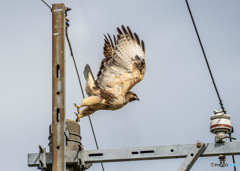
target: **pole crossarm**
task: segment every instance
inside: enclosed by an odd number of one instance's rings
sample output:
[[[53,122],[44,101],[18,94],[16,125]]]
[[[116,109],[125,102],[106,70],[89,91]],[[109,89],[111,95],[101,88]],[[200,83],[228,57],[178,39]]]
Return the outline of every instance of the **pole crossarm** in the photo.
[[[127,161],[148,160],[163,159],[182,158],[186,158],[194,147],[197,145],[195,144],[186,144],[181,145],[174,145],[160,146],[140,147],[128,148],[116,149],[94,150],[82,150],[79,154],[79,151],[66,151],[66,164],[77,164],[79,156],[84,163],[90,163],[113,162]],[[230,155],[240,155],[240,142],[227,142],[225,143],[205,143],[206,148],[205,149],[199,157],[218,156],[219,154]],[[29,153],[28,156],[28,166],[32,167],[39,165],[39,153]],[[46,163],[51,165],[52,161],[52,153],[46,153]]]

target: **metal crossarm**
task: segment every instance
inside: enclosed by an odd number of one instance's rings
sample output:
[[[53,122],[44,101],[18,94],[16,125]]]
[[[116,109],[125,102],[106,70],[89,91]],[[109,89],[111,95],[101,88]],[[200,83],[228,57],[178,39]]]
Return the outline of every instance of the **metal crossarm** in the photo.
[[[81,157],[81,160],[85,163],[89,163],[112,162],[126,161],[147,160],[163,159],[180,158],[186,158],[191,151],[197,144],[188,144],[186,145],[178,145],[160,146],[156,146],[133,148],[112,149],[100,150],[85,150],[87,151],[81,150],[81,154],[77,151],[66,151],[66,164],[78,164],[78,158]],[[206,148],[200,156],[201,157],[214,156],[218,156],[219,154],[230,155],[240,155],[240,142],[228,142],[224,143],[205,143]],[[32,153],[28,155],[28,166],[39,166],[39,153]],[[46,153],[46,161],[47,165],[52,164],[52,153]]]

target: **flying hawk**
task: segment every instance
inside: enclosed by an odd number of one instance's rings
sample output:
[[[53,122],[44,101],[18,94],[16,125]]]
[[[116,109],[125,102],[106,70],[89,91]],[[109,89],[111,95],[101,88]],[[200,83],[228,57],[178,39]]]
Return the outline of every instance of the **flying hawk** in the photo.
[[[130,91],[135,85],[143,79],[145,72],[145,49],[144,42],[140,40],[136,33],[133,34],[128,26],[126,30],[122,25],[122,31],[118,28],[117,40],[113,34],[114,44],[111,38],[108,33],[109,40],[105,35],[105,43],[103,49],[103,53],[105,57],[101,63],[100,69],[97,75],[97,79],[95,80],[89,65],[87,64],[84,71],[84,75],[86,80],[85,90],[89,97],[83,99],[80,106],[75,105],[78,113],[80,108],[84,107],[78,115],[76,112],[77,117],[76,121],[79,121],[81,117],[84,117],[92,114],[98,110],[116,110],[121,108],[129,102],[131,102],[135,100],[139,100],[138,96],[134,93]]]

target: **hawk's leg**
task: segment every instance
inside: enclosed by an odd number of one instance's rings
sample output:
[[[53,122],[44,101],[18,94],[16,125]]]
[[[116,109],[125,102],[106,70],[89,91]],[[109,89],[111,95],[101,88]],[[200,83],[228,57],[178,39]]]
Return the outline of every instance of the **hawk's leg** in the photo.
[[[91,97],[87,97],[83,99],[80,106],[78,106],[75,104],[74,103],[75,107],[77,107],[77,111],[79,114],[79,109],[84,106],[90,106],[100,103],[101,99],[97,96],[89,96]]]
[[[78,106],[75,104],[74,104],[76,108],[77,106],[77,111],[79,114],[79,109],[84,106],[81,106],[83,105]]]
[[[74,104],[77,109],[78,115],[76,112],[76,114],[78,118],[77,117],[76,121],[79,121],[81,117],[82,117],[86,116],[83,114],[82,113],[83,112],[82,110],[80,115],[79,114],[79,110],[81,107],[88,106],[92,106],[97,104],[101,102],[101,98],[100,98],[97,96],[89,96],[91,97],[87,97],[83,99],[80,106],[78,106],[75,104]],[[94,110],[89,110],[93,112],[91,112],[88,114],[87,115],[90,115],[90,113],[94,113],[96,111]],[[86,112],[85,110],[84,112]]]

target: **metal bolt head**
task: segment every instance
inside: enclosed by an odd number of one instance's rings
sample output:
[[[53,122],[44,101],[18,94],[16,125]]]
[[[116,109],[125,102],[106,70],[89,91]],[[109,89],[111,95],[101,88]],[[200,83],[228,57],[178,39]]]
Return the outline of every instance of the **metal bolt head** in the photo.
[[[200,148],[201,147],[201,143],[197,143],[197,148]]]

